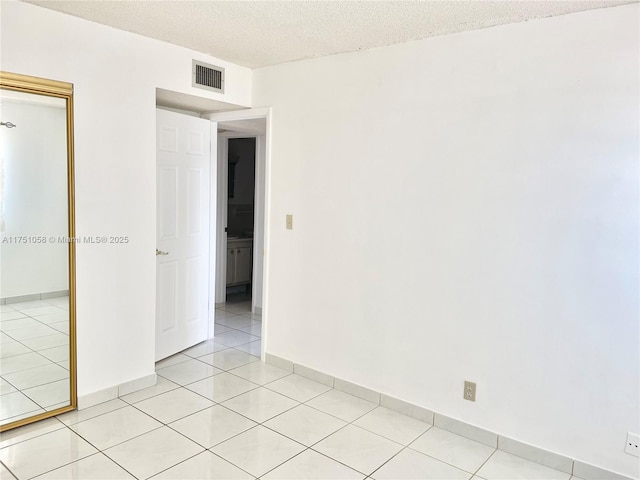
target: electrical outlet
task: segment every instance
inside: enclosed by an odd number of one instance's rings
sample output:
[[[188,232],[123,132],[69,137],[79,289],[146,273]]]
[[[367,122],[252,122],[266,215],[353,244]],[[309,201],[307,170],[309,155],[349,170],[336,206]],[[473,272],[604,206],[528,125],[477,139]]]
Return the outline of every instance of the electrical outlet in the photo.
[[[287,214],[286,217],[286,229],[292,230],[293,226],[293,217],[291,214]]]
[[[631,433],[629,432],[627,435],[627,440],[625,446],[625,452],[629,454],[633,455],[640,458],[640,435]]]
[[[476,398],[476,383],[468,381],[464,381],[464,387],[463,398],[470,401],[475,402]]]

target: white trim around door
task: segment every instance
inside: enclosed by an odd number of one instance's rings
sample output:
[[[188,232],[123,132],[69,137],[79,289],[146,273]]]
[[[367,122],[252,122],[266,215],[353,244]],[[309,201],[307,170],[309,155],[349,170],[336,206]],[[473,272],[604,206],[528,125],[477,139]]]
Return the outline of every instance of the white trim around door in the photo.
[[[256,137],[256,149],[254,219],[253,285],[258,285],[260,295],[252,295],[252,312],[262,314],[262,328],[261,357],[263,361],[268,340],[266,326],[268,322],[268,266],[270,202],[271,128],[271,108],[258,108],[206,114],[201,116],[216,123],[216,133],[218,124],[258,119],[266,119],[265,131],[260,133],[242,132],[237,134],[228,133],[223,137]],[[217,263],[212,268],[211,278],[215,285],[211,304],[224,302],[226,288],[226,234],[224,230],[226,223],[226,202],[218,201],[214,203],[212,198],[212,214],[216,215],[215,225],[216,229],[215,250],[211,244],[211,250],[216,252]],[[220,141],[217,149],[218,157],[217,168],[212,168],[212,177],[216,171],[218,195],[217,199],[221,200],[226,198],[227,188],[226,142]],[[214,131],[212,126],[212,138]]]

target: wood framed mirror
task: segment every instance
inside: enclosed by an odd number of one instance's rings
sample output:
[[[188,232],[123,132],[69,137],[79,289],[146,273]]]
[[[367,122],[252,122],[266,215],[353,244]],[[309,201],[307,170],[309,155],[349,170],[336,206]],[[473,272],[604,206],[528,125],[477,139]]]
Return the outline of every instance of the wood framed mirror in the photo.
[[[73,84],[5,72],[0,72],[0,371],[0,432],[75,409],[77,404],[76,381],[74,174],[73,153]]]

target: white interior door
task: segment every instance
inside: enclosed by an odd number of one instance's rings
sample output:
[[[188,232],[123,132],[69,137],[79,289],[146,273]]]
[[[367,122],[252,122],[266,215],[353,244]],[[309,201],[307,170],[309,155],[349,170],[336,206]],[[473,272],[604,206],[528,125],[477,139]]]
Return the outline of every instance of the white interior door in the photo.
[[[156,362],[206,339],[208,335],[209,271],[210,205],[211,121],[157,109],[157,227],[156,262]]]

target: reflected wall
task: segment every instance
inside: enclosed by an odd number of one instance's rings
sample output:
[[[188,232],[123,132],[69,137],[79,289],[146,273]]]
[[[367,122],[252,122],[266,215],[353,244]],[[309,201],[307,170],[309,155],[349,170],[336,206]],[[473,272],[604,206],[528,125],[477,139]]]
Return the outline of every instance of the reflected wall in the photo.
[[[75,408],[75,315],[74,276],[75,254],[73,216],[72,85],[64,83],[5,73],[1,73],[0,97],[0,337],[0,429],[4,430]]]

